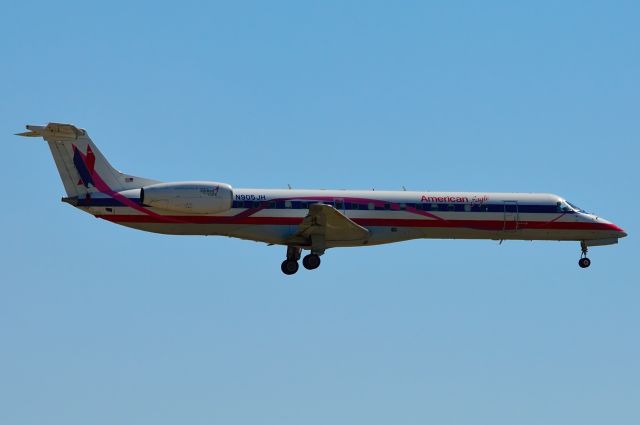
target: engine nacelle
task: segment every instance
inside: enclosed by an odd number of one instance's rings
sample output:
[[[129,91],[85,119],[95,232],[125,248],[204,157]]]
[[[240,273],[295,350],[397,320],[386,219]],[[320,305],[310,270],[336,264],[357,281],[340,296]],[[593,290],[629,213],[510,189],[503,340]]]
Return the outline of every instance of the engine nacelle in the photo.
[[[143,187],[140,192],[140,199],[142,204],[146,206],[174,212],[204,214],[223,212],[231,208],[233,199],[233,191],[231,186],[224,183],[201,181],[189,181],[187,182],[176,182],[155,184]]]

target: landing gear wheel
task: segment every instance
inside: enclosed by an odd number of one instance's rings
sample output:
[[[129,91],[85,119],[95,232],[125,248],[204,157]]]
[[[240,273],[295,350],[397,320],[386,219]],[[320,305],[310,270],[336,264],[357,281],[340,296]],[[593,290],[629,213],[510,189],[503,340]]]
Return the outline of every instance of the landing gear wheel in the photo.
[[[293,260],[284,260],[281,265],[281,269],[283,273],[287,275],[291,275],[295,274],[298,270],[299,269],[299,265],[297,261]]]
[[[589,258],[585,257],[584,257],[580,259],[578,263],[581,268],[586,268],[590,266],[591,262]]]
[[[306,269],[311,270],[318,268],[320,265],[321,261],[320,257],[316,254],[309,254],[303,258],[303,265]]]
[[[589,258],[587,258],[588,248],[586,241],[582,241],[581,244],[581,257],[578,263],[581,268],[586,268],[590,266],[591,262]]]

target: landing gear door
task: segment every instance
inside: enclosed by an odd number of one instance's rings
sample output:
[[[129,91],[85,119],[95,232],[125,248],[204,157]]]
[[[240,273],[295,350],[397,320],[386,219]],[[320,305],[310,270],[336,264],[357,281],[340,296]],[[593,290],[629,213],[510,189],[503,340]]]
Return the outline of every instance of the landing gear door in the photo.
[[[517,201],[504,201],[504,218],[503,231],[508,232],[514,232],[518,230],[519,210]]]

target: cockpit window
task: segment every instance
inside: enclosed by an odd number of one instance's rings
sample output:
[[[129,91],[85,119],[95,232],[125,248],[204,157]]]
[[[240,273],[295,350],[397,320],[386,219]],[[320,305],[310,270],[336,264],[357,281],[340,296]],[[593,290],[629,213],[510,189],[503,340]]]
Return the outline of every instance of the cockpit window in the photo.
[[[568,202],[568,201],[563,200],[559,202],[557,202],[557,208],[558,212],[568,213],[579,212],[585,212],[582,209]]]
[[[585,210],[567,201],[566,201],[568,205],[572,207],[575,211],[580,212],[586,212]]]

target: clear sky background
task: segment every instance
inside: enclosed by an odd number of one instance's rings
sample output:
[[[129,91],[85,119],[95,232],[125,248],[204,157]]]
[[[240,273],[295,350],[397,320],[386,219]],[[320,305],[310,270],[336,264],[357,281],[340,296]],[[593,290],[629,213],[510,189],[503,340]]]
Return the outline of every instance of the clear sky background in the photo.
[[[640,424],[640,280],[638,276],[640,9],[639,2],[372,2],[147,2],[11,2],[3,3],[0,18],[0,123],[3,232],[0,248],[0,423],[5,424],[401,424]],[[175,237],[143,233],[98,220],[58,201],[64,191],[45,143],[11,136],[28,123],[43,124],[49,121],[70,122],[86,129],[117,169],[161,180],[204,179],[227,182],[236,187],[392,189],[551,192],[617,223],[631,234],[618,245],[591,249],[592,268],[578,268],[579,243],[421,240],[379,247],[329,250],[319,270],[286,277],[279,271],[285,248],[217,237]]]

